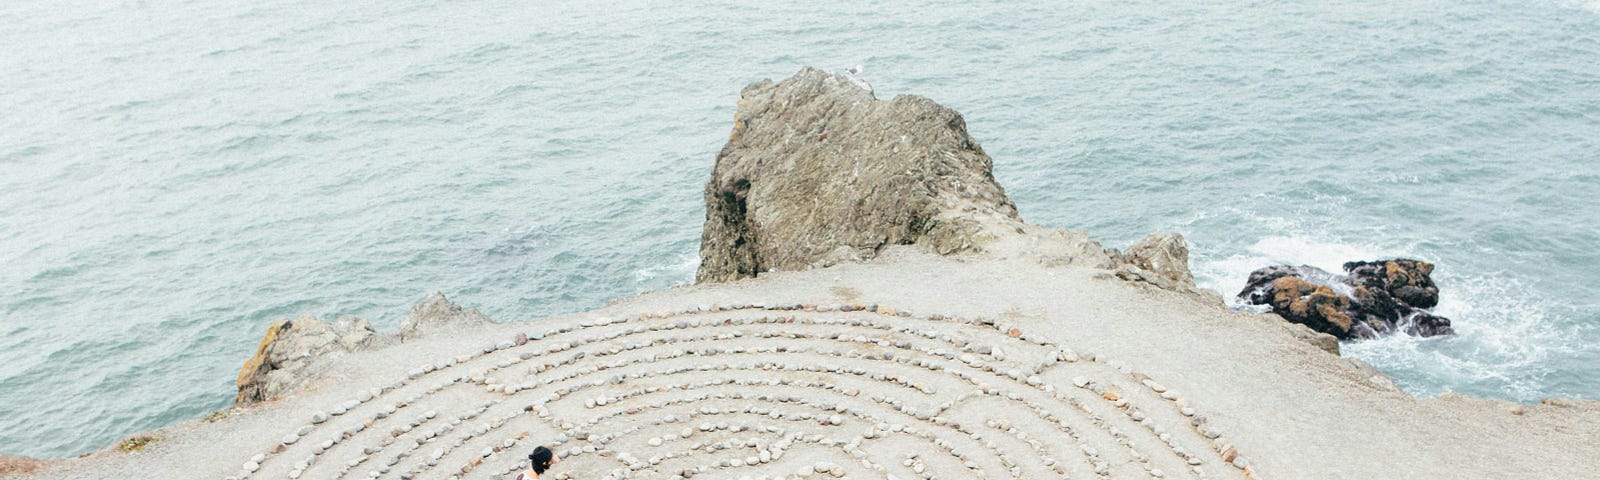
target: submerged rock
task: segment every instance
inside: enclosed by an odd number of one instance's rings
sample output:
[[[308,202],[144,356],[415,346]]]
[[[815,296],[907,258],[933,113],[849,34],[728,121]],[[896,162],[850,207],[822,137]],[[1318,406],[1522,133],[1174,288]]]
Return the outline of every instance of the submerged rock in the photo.
[[[1315,267],[1279,265],[1259,269],[1252,273],[1238,297],[1252,304],[1270,306],[1272,311],[1288,320],[1334,336],[1342,340],[1375,338],[1396,331],[1423,337],[1454,334],[1449,319],[1432,314],[1427,309],[1437,305],[1438,289],[1431,279],[1433,264],[1409,259],[1395,259],[1375,262],[1349,262],[1344,265],[1345,275],[1336,275]]]

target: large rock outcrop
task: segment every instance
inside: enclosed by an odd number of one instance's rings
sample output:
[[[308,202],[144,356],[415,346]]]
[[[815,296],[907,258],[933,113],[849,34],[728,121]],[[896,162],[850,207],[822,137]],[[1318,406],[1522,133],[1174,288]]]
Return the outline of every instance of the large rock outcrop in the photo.
[[[851,77],[806,68],[784,82],[761,81],[743,89],[731,135],[719,155],[704,193],[707,210],[696,282],[723,282],[773,270],[795,270],[875,257],[885,246],[913,243],[943,254],[979,249],[998,232],[1019,232],[1021,221],[1014,206],[992,175],[992,162],[966,130],[962,115],[921,96],[899,96],[883,102]]]
[[[1449,319],[1435,315],[1427,310],[1438,304],[1438,289],[1431,278],[1433,264],[1409,259],[1394,259],[1374,262],[1349,262],[1343,265],[1346,274],[1336,275],[1315,267],[1279,265],[1260,269],[1252,273],[1238,297],[1252,304],[1270,306],[1273,312],[1292,322],[1301,324],[1343,340],[1374,338],[1399,331],[1416,336],[1450,335],[1454,333]]]
[[[422,335],[424,331],[445,327],[454,328],[492,323],[491,319],[477,310],[461,307],[448,300],[441,292],[434,292],[410,309],[407,316],[402,322],[397,334],[401,340],[408,340]]]
[[[332,323],[310,316],[278,320],[268,327],[254,355],[244,363],[236,379],[237,391],[235,406],[245,406],[282,397],[302,389],[321,377],[329,360],[349,353],[379,348],[421,335],[426,331],[448,326],[452,327],[490,323],[489,319],[475,309],[464,309],[451,302],[441,293],[435,292],[413,307],[398,333],[388,334],[377,332],[367,320],[346,316]]]
[[[1188,265],[1188,249],[1186,241],[1179,233],[1159,232],[1151,234],[1126,250],[1114,256],[1114,260],[1121,265],[1116,275],[1127,280],[1150,283],[1165,289],[1179,291],[1188,291],[1197,288]]]
[[[320,373],[319,367],[322,362],[337,355],[388,344],[390,339],[377,333],[367,320],[353,317],[343,317],[333,324],[311,316],[303,316],[296,319],[281,319],[269,326],[259,345],[255,355],[245,362],[236,380],[238,390],[234,405],[241,406],[274,399],[304,387]]]
[[[1155,234],[1123,252],[1105,248],[1083,234],[1026,225],[992,174],[993,161],[968,133],[962,115],[921,96],[904,96],[880,101],[860,78],[807,68],[778,84],[766,79],[743,89],[730,138],[719,154],[704,194],[707,209],[696,279],[699,283],[730,281],[776,270],[799,270],[873,258],[892,245],[915,245],[943,255],[981,251],[1005,256],[1026,255],[1052,265],[1068,263],[1115,270],[1115,277],[1178,291],[1196,291],[1187,263],[1188,248],[1181,234]]]

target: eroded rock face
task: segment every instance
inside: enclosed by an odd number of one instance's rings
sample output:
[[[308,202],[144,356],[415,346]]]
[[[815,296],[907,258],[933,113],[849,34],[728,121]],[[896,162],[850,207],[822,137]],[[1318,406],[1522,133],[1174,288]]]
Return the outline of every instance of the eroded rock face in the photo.
[[[1375,262],[1351,262],[1344,264],[1345,275],[1335,275],[1311,266],[1273,266],[1253,271],[1239,297],[1252,304],[1271,306],[1272,311],[1289,321],[1305,325],[1317,331],[1330,334],[1342,340],[1374,338],[1399,331],[1416,336],[1453,335],[1449,319],[1431,314],[1427,309],[1438,304],[1438,289],[1431,279],[1433,264],[1409,259],[1395,259]]]
[[[243,365],[236,379],[237,391],[235,406],[244,406],[278,398],[300,390],[321,376],[328,361],[344,354],[383,347],[445,325],[469,325],[490,322],[488,318],[474,309],[463,309],[436,292],[412,308],[399,333],[391,334],[378,333],[367,320],[347,316],[330,323],[312,316],[278,320],[268,327],[254,355]]]
[[[719,154],[704,193],[707,211],[702,237],[697,283],[726,282],[777,270],[799,270],[872,259],[888,246],[913,245],[943,255],[978,252],[996,257],[1029,258],[1051,267],[1070,265],[1109,270],[1104,277],[1185,293],[1206,294],[1197,289],[1188,266],[1188,247],[1181,234],[1156,233],[1123,252],[1106,248],[1082,233],[1026,225],[992,174],[992,161],[967,131],[961,115],[921,96],[902,96],[880,101],[860,79],[806,68],[783,82],[760,81],[743,89],[731,136]]]
[[[873,258],[884,246],[914,244],[944,254],[980,249],[994,235],[1020,232],[1021,219],[992,174],[992,161],[966,130],[962,115],[921,96],[899,96],[885,102],[847,77],[808,68],[781,82],[761,81],[744,88],[729,140],[720,153],[704,193],[707,209],[697,282],[724,282],[772,270],[797,270]]]
[[[242,367],[237,379],[238,392],[235,403],[240,406],[273,399],[304,386],[305,380],[315,376],[314,364],[333,355],[357,350],[382,340],[365,320],[348,318],[333,324],[311,316],[303,316],[294,320],[284,319],[270,325],[256,352]]]

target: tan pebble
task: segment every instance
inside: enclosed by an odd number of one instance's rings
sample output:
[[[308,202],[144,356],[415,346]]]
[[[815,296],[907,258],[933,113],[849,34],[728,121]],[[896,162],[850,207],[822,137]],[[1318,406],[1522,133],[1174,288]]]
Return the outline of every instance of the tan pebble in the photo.
[[[1221,448],[1219,452],[1224,462],[1231,463],[1238,457],[1238,453],[1234,446],[1227,444]]]

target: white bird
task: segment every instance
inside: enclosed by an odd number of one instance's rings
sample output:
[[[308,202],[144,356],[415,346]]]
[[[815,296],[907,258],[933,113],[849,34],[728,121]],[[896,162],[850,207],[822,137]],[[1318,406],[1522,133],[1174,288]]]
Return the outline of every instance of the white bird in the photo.
[[[873,93],[873,89],[870,84],[858,76],[864,71],[864,65],[858,64],[855,66],[847,69],[846,72],[848,73],[847,77],[854,85],[867,91],[871,94]]]

